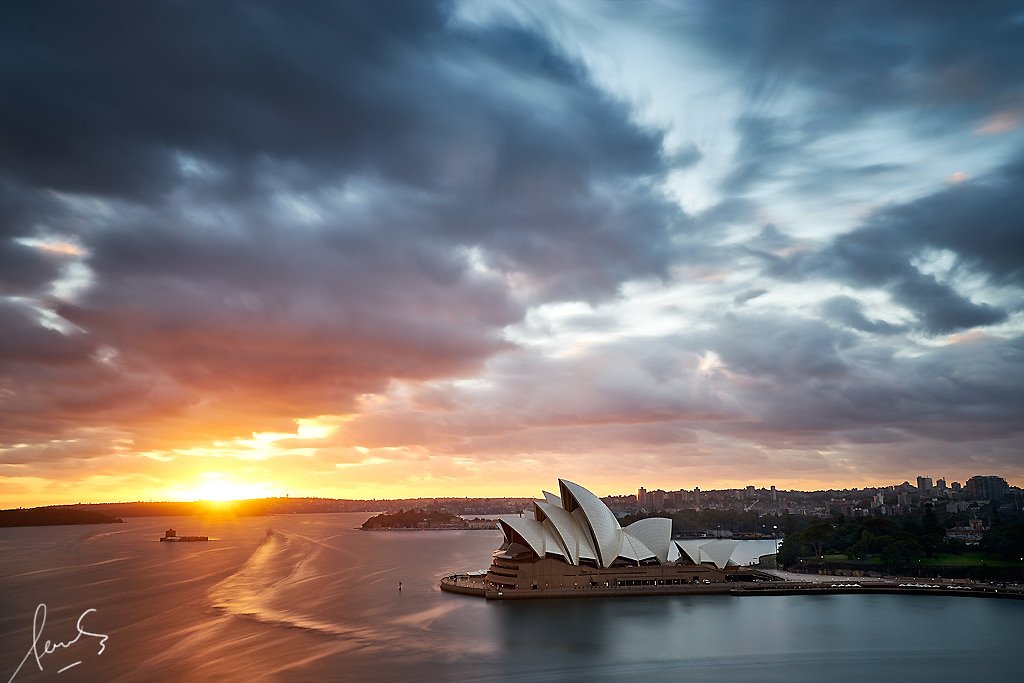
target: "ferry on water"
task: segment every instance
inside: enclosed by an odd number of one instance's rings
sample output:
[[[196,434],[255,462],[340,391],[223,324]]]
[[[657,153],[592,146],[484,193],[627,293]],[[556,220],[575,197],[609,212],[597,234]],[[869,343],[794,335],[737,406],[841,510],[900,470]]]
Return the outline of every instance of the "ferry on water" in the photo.
[[[178,536],[174,528],[170,528],[165,531],[165,535],[159,539],[162,542],[202,542],[209,541],[209,536]]]

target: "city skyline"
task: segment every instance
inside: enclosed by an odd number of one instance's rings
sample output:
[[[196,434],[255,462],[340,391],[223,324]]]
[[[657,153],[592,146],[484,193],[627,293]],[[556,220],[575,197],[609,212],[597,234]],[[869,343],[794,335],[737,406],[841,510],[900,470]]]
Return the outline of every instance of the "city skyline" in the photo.
[[[907,478],[897,483],[869,484],[853,487],[832,487],[808,490],[778,487],[773,484],[750,484],[717,488],[702,486],[698,483],[679,487],[654,484],[651,488],[641,484],[631,490],[609,491],[598,494],[603,498],[632,498],[642,505],[641,492],[647,496],[655,494],[713,494],[730,492],[747,493],[770,493],[774,503],[776,494],[810,494],[897,490],[907,486],[922,491],[922,479],[926,480],[928,493],[941,493],[946,497],[950,495],[968,495],[971,480],[999,480],[1002,486],[1020,490],[1020,488],[999,475],[973,475],[962,482],[950,479],[916,476],[916,485]],[[228,495],[229,491],[212,491],[206,498],[109,500],[80,500],[51,503],[46,506],[95,504],[148,503],[225,503],[276,498],[333,500],[332,496],[307,495],[300,492],[287,492],[281,495],[249,498],[234,498]],[[434,496],[422,492],[419,496],[384,498],[335,498],[339,500],[363,501],[428,500],[441,501],[445,500],[504,499],[534,499],[529,495],[478,496],[462,495],[442,495]],[[35,507],[30,505],[18,507]]]
[[[601,492],[636,490],[637,485],[743,488],[753,480],[786,489],[856,488],[930,472],[951,481],[991,472],[1024,486],[1024,17],[1016,3],[844,3],[482,2],[427,2],[15,4],[2,9],[0,50],[13,68],[1,72],[0,145],[0,507],[134,499],[181,500],[297,495],[348,498],[528,495],[558,474]]]

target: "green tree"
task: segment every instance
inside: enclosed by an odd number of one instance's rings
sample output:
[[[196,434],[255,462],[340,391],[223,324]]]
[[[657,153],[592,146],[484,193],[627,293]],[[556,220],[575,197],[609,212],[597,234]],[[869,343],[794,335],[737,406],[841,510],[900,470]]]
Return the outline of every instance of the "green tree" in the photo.
[[[780,567],[792,566],[796,564],[801,556],[807,553],[807,549],[801,542],[801,533],[799,532],[786,536],[778,551],[777,561]]]
[[[835,532],[833,526],[824,520],[816,519],[801,533],[803,542],[807,544],[813,551],[814,555],[819,556],[823,554],[823,549],[826,543],[831,539]]]
[[[889,544],[881,554],[881,560],[886,564],[899,569],[906,569],[916,564],[925,554],[924,550],[918,542],[914,540],[900,539]]]
[[[872,552],[872,536],[866,529],[861,532],[859,540],[847,548],[846,553],[848,559],[857,560],[865,560]]]
[[[985,533],[979,545],[984,551],[998,556],[1004,559],[1013,560],[1024,556],[1024,523],[1018,523],[1008,524],[1004,523],[992,527]]]
[[[924,535],[933,534],[944,535],[944,528],[939,522],[933,509],[929,508],[925,512],[922,519],[922,529]]]

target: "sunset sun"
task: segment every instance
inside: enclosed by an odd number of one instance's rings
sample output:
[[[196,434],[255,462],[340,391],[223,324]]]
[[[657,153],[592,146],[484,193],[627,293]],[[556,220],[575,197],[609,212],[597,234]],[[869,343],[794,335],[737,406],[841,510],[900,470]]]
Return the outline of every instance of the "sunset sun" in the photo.
[[[208,472],[201,475],[197,484],[192,490],[188,498],[195,500],[217,502],[222,502],[267,497],[272,496],[271,488],[266,484],[261,483],[241,482],[227,474],[219,472]]]

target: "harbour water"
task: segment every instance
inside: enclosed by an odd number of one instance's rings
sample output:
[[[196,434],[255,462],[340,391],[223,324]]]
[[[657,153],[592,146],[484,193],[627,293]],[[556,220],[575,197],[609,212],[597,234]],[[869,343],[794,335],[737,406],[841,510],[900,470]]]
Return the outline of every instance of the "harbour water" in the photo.
[[[59,680],[111,681],[210,680],[426,680],[433,681],[620,680],[652,675],[660,679],[780,681],[957,678],[976,680],[981,674],[1015,680],[1020,669],[1019,632],[1024,620],[1024,602],[950,597],[891,595],[778,596],[774,597],[684,596],[494,602],[439,592],[437,583],[447,573],[484,568],[501,539],[498,531],[363,532],[356,529],[368,514],[329,514],[236,519],[231,517],[130,519],[122,525],[0,529],[0,680],[53,680],[61,668],[71,666]],[[211,536],[209,543],[158,543],[168,525],[183,533]],[[40,654],[46,640],[71,644],[37,660],[32,652],[34,614]],[[749,557],[771,551],[772,541],[743,546]],[[39,604],[46,604],[46,624],[39,624]]]

